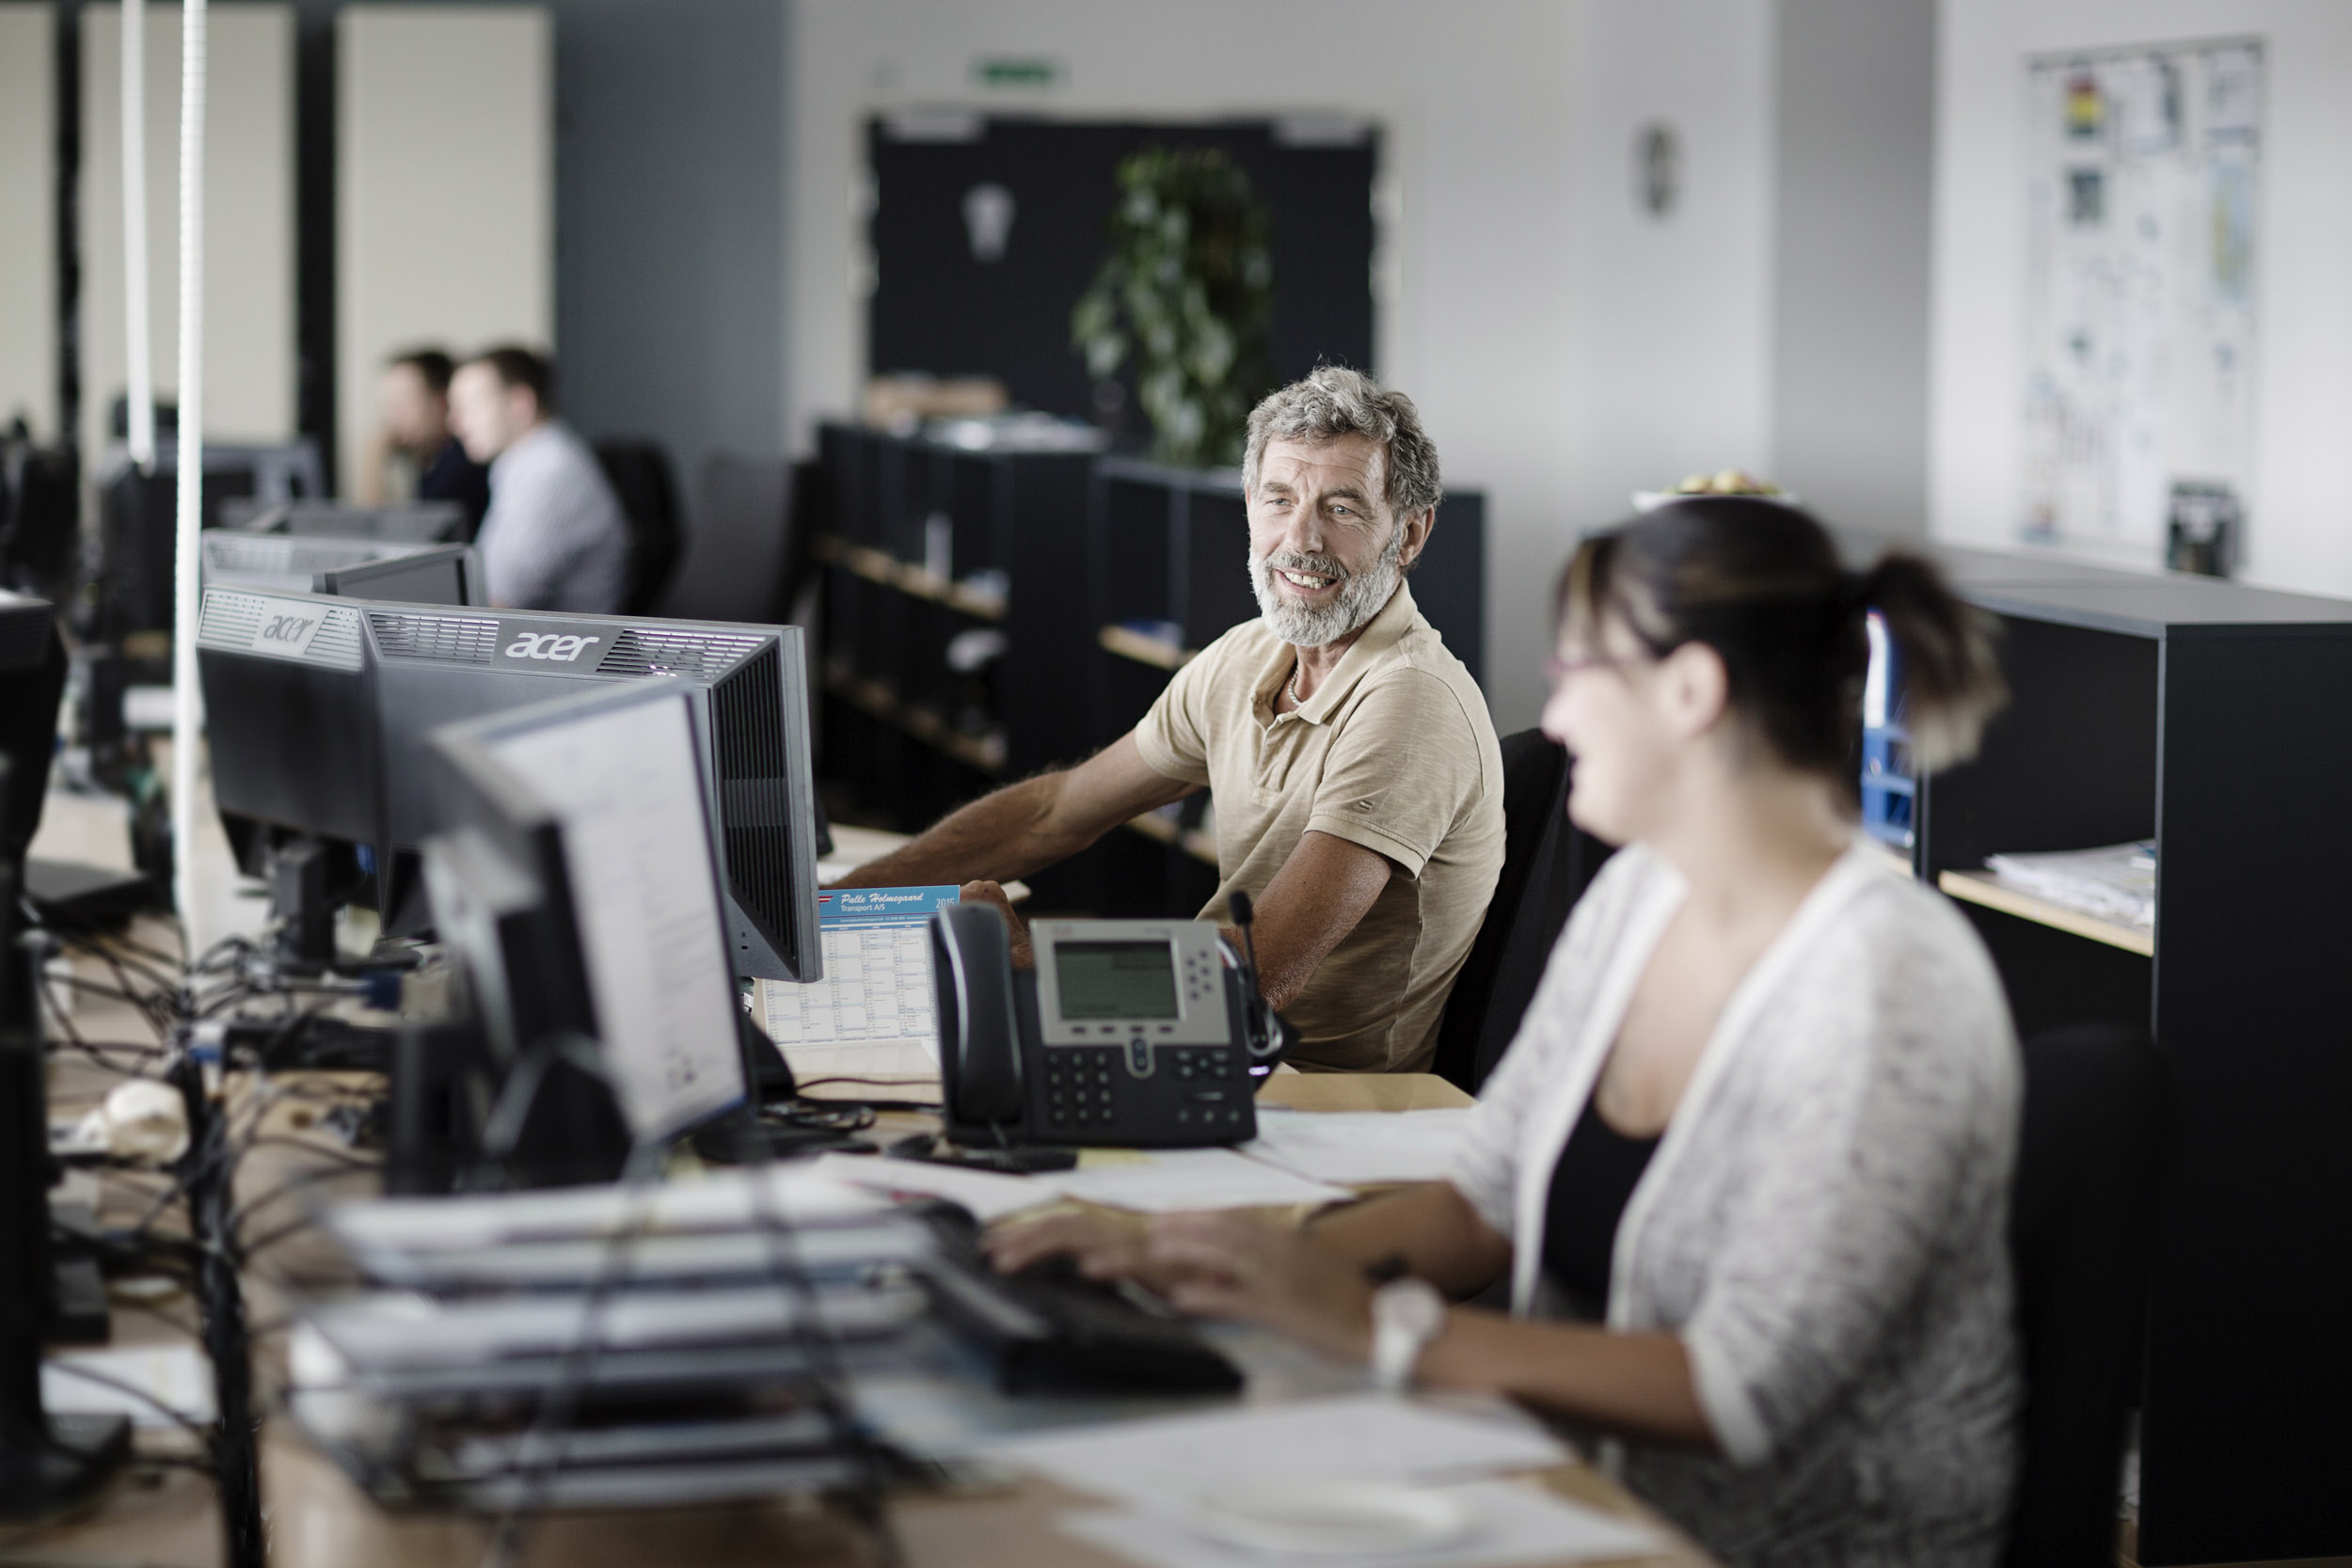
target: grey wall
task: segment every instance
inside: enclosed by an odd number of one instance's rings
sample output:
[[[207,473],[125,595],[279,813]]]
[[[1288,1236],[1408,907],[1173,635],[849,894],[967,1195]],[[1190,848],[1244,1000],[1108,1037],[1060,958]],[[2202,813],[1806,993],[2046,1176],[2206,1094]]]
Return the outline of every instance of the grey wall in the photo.
[[[783,0],[559,0],[555,6],[557,134],[556,315],[562,398],[567,417],[592,436],[651,436],[669,449],[688,504],[702,458],[715,450],[773,454],[783,451]]]
[[[1775,478],[1832,522],[1885,532],[1924,533],[1926,524],[1930,292],[1936,67],[1936,0],[1781,0],[1778,8],[1777,176],[1772,326]]]
[[[590,436],[650,436],[668,448],[688,507],[701,460],[712,451],[783,452],[784,0],[550,0],[556,35],[556,248],[554,283],[560,399],[566,416]],[[332,442],[332,18],[342,0],[299,0],[302,44],[301,163],[303,425]]]

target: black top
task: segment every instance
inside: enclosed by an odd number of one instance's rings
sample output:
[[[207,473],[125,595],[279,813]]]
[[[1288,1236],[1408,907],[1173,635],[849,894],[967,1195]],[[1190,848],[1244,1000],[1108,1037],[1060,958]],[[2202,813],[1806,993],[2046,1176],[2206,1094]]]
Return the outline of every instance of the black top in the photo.
[[[1597,1319],[1606,1316],[1614,1239],[1624,1209],[1659,1144],[1660,1137],[1631,1138],[1612,1128],[1590,1100],[1554,1165],[1541,1250],[1545,1271],[1580,1312]]]
[[[448,438],[420,473],[416,492],[420,500],[448,500],[461,503],[467,512],[469,539],[477,533],[489,503],[488,468],[472,461],[455,437]]]

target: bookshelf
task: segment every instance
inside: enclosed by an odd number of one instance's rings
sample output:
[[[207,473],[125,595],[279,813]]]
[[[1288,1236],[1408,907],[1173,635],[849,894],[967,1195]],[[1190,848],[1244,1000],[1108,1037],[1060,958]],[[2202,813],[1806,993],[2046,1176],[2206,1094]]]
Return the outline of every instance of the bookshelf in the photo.
[[[2352,946],[2352,840],[2342,821],[2352,781],[2352,603],[2209,580],[2121,573],[2042,557],[1948,548],[1932,550],[1964,596],[1999,616],[2011,705],[1992,723],[1978,759],[1919,783],[1913,871],[1958,900],[1994,955],[2022,1033],[2099,1020],[2149,1029],[2173,1080],[2175,1154],[2153,1272],[2142,1401],[2138,1561],[2154,1565],[2351,1554],[2352,1362],[2343,1350],[2342,1309],[2352,1284],[2352,1003],[2342,976]],[[1988,853],[2081,848],[2143,839],[2157,842],[2157,910],[2153,932],[2091,918],[2004,885],[1982,869]],[[1857,565],[1875,553],[1867,540],[1847,542]]]
[[[967,448],[837,423],[820,427],[819,450],[828,503],[810,549],[822,573],[820,776],[862,810],[911,832],[1000,783],[1084,754],[1084,705],[1071,699],[1071,672],[1083,666],[1092,637],[1084,601],[1085,514],[1092,453]],[[1001,651],[974,661],[992,642],[972,642],[975,632],[1001,641]]]

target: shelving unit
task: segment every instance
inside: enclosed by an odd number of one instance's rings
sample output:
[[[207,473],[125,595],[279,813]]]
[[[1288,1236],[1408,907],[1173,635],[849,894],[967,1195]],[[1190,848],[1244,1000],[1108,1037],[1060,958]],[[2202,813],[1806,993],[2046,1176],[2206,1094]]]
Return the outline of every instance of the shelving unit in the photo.
[[[2149,958],[2154,957],[2154,932],[2108,921],[2009,885],[1994,873],[1983,871],[1946,870],[1938,874],[1936,884],[1948,896]]]
[[[831,510],[810,547],[823,573],[823,709],[819,775],[861,809],[906,830],[917,829],[998,783],[1084,755],[1085,705],[1072,698],[1073,672],[1083,669],[1093,638],[1084,601],[1085,518],[1090,452],[975,450],[831,423],[818,434]],[[948,650],[958,638],[979,631],[1002,640],[1002,651],[969,674],[950,668]]]
[[[2352,1006],[2343,976],[2352,946],[2352,604],[2195,578],[2148,577],[1997,552],[1943,549],[1934,552],[1963,595],[1999,616],[2011,705],[1991,724],[1978,760],[1920,782],[1913,854],[1914,873],[1958,899],[1996,959],[2022,1033],[2100,1020],[2150,1029],[2175,1093],[2174,1153],[2153,1275],[2140,1423],[2138,1561],[2149,1566],[2352,1554],[2352,1356],[2344,1353],[2343,1305],[2352,1293]],[[2158,847],[2154,930],[2127,928],[2019,892],[1982,870],[1988,853],[2082,848],[2153,838]],[[1856,565],[1876,553],[1866,541],[1848,541]]]

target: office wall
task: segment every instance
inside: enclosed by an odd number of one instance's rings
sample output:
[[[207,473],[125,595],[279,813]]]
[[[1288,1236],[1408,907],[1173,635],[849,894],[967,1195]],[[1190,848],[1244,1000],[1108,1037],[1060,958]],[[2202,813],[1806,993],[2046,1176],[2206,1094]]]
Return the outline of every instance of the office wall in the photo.
[[[654,436],[671,451],[688,502],[702,459],[716,450],[767,454],[783,451],[783,8],[780,0],[694,0],[690,6],[630,0],[565,0],[556,8],[556,322],[567,413],[590,433]]]
[[[292,436],[295,423],[294,134],[294,19],[290,5],[231,2],[209,6],[204,271],[206,436],[224,440],[278,440]],[[126,388],[119,75],[120,7],[86,6],[82,18],[82,172],[78,196],[83,265],[81,343],[83,450],[91,459],[104,448],[112,402]],[[157,397],[169,401],[177,393],[181,11],[175,4],[148,7],[146,112],[151,346]]]
[[[1571,277],[1577,327],[1566,365],[1578,392],[1572,426],[1578,459],[1571,480],[1572,518],[1582,525],[1611,522],[1629,513],[1630,491],[1669,486],[1688,472],[1735,466],[1761,473],[1772,470],[1774,11],[1772,0],[1582,0],[1570,95],[1575,173],[1569,193],[1578,258]],[[1636,200],[1636,138],[1650,125],[1669,126],[1679,146],[1680,194],[1665,215],[1654,216]],[[1513,352],[1507,340],[1487,346],[1499,359]]]
[[[57,381],[56,180],[56,7],[43,3],[0,3],[0,427],[22,415],[39,437],[55,437]]]
[[[542,7],[353,6],[337,18],[336,315],[337,424],[343,488],[350,491],[361,446],[377,421],[377,383],[387,356],[420,343],[443,343],[461,350],[511,340],[546,347],[553,339],[553,29]]]
[[[2015,539],[2024,384],[2026,56],[2049,51],[2251,34],[2266,39],[2268,88],[2255,284],[2259,309],[2256,477],[2250,500],[2245,578],[2267,585],[2352,595],[2352,493],[2342,456],[2352,423],[2352,296],[2345,259],[2352,256],[2352,183],[2343,166],[2352,139],[2352,8],[2338,0],[1947,0],[1941,14],[1934,259],[1931,417],[1931,531],[1952,539],[2007,542]]]
[[[1929,314],[1934,142],[1936,0],[1778,0],[1773,299],[1773,476],[1828,519],[1882,532],[1915,534],[1926,529]]]

